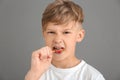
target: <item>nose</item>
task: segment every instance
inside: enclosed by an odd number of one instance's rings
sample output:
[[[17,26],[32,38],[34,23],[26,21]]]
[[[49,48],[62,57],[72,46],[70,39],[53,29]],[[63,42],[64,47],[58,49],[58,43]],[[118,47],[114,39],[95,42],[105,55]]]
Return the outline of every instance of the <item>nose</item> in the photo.
[[[62,36],[60,35],[56,35],[54,39],[54,43],[58,44],[62,43],[63,39],[62,41]]]

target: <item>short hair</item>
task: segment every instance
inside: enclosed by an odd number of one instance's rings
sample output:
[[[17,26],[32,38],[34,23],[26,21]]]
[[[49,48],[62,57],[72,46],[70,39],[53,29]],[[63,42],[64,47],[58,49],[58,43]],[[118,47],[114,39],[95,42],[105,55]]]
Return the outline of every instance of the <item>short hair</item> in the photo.
[[[82,6],[80,6],[77,4],[69,0],[55,0],[55,1],[49,4],[45,10],[42,16],[42,29],[45,30],[47,25],[49,22],[54,23],[58,25],[68,23],[69,21],[73,21],[81,23],[83,23],[84,16],[83,15],[83,11],[81,7]]]

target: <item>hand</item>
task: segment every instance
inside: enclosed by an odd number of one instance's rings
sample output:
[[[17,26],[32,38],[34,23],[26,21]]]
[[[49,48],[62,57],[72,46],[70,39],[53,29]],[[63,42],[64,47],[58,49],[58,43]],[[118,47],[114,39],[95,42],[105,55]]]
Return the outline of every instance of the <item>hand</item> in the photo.
[[[25,78],[25,80],[38,80],[43,73],[48,69],[51,63],[52,57],[52,50],[48,47],[44,47],[40,49],[33,52],[32,54],[31,67]]]

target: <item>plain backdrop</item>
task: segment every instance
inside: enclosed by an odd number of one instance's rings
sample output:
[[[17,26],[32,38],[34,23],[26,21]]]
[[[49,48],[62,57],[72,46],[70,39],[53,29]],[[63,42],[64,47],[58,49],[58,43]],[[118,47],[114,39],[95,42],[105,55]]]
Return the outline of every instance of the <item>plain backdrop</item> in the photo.
[[[31,55],[33,51],[38,49],[44,46],[44,42],[42,37],[41,28],[41,17],[44,10],[48,3],[52,2],[54,0],[0,0],[0,80],[24,80],[24,77],[30,67]],[[72,0],[77,4],[81,5],[84,10],[85,18],[84,23],[83,25],[86,31],[85,39],[80,43],[77,44],[76,55],[78,58],[83,59],[88,63],[99,70],[104,76],[107,80],[120,80],[120,0]]]

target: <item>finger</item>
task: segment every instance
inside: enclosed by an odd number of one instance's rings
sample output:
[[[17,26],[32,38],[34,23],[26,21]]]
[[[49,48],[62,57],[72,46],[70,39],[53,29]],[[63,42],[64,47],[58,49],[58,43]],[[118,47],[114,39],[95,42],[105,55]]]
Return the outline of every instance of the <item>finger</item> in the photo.
[[[32,54],[32,58],[35,59],[39,57],[39,53],[36,51],[35,50]]]
[[[47,48],[47,59],[53,58],[52,57],[52,51],[48,46]]]
[[[40,48],[42,49],[39,49],[33,52],[32,57],[32,58],[36,60],[40,60],[44,58],[44,48]]]
[[[39,63],[40,58],[39,60],[39,55],[35,50],[32,54],[31,65],[36,65],[34,64]]]
[[[40,59],[43,60],[43,59],[47,59],[47,53],[48,55],[46,48],[47,47],[45,47],[41,49],[41,55]]]
[[[49,51],[49,47],[46,47],[47,56],[47,60],[49,57],[49,53],[50,55]]]

